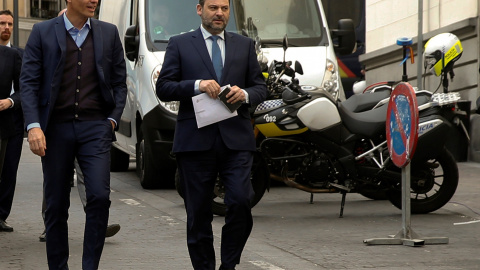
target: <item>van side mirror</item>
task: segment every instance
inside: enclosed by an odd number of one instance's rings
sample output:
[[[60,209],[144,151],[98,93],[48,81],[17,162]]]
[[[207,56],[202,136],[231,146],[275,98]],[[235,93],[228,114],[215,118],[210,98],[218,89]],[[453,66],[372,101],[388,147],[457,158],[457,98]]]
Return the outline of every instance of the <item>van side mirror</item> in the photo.
[[[338,22],[338,29],[331,29],[333,39],[337,39],[338,43],[334,45],[334,50],[338,53],[344,55],[353,54],[356,50],[356,37],[354,25],[353,20],[349,19],[340,19]]]
[[[132,25],[127,28],[124,38],[125,50],[125,51],[127,59],[131,61],[135,61],[138,58],[139,42],[138,28],[137,25]]]

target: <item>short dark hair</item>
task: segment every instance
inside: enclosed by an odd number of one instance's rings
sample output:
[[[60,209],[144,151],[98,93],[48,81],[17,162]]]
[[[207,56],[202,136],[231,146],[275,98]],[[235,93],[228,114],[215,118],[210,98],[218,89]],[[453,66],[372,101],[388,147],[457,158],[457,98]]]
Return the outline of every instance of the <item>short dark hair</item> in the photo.
[[[0,11],[0,15],[9,15],[13,18],[14,17],[12,12],[11,11],[7,9],[8,10],[2,10]]]
[[[199,0],[199,6],[200,4],[203,8],[205,1],[206,0]]]

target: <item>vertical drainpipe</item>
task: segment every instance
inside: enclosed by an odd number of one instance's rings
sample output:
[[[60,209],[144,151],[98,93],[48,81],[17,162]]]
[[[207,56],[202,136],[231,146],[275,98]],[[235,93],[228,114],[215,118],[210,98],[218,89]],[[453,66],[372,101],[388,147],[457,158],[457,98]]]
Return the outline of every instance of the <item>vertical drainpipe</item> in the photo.
[[[18,0],[14,0],[14,22],[15,22],[13,26],[14,29],[13,30],[14,34],[13,39],[13,43],[15,46],[19,46],[19,25],[18,6]]]
[[[418,27],[417,48],[417,86],[419,90],[422,90],[423,85],[422,84],[423,61],[423,0],[418,0]]]
[[[477,66],[479,66],[479,73],[476,72],[477,76],[477,96],[476,94],[477,99],[479,98],[480,94],[480,75],[479,77],[480,71],[480,3],[477,2],[477,21],[476,30],[477,50],[476,49],[477,57]],[[478,110],[480,108],[474,107]]]

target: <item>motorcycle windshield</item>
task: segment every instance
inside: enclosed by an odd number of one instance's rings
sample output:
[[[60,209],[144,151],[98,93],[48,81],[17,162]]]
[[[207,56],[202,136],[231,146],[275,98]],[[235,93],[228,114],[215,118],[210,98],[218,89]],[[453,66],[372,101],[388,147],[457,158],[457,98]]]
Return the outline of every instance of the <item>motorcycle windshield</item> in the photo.
[[[282,46],[283,37],[287,34],[289,41],[289,46],[316,46],[328,43],[323,25],[320,11],[317,0],[230,0],[230,18],[226,30],[240,34],[247,35],[252,38],[259,36],[264,47],[277,46]],[[195,1],[189,0],[145,0],[145,12],[146,38],[150,49],[154,51],[165,50],[169,37],[196,30],[202,22],[196,12]]]

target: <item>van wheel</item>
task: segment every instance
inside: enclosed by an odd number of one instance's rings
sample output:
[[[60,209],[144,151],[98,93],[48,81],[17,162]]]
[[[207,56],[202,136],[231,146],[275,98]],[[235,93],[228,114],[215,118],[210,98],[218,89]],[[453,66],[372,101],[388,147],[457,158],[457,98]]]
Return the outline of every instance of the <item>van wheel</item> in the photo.
[[[110,156],[111,160],[110,167],[110,171],[113,172],[120,172],[127,171],[129,167],[130,159],[130,155],[124,152],[113,146],[111,147]]]
[[[146,189],[155,189],[160,187],[160,173],[158,169],[154,165],[151,149],[146,143],[143,138],[138,144],[137,142],[136,151],[136,171],[139,178],[141,186]]]
[[[174,168],[164,166],[161,162],[155,160],[153,155],[152,148],[148,142],[142,138],[140,142],[137,143],[136,148],[136,171],[139,178],[141,186],[146,189],[172,188],[174,184],[173,180],[175,171]]]

